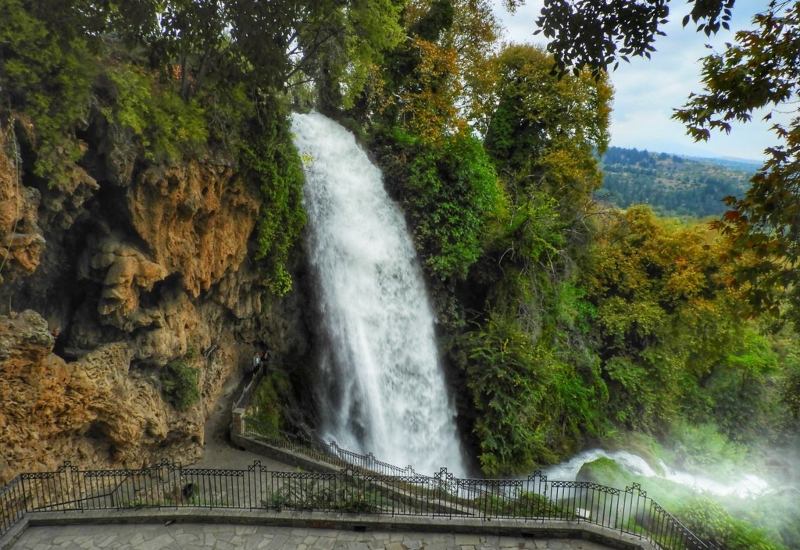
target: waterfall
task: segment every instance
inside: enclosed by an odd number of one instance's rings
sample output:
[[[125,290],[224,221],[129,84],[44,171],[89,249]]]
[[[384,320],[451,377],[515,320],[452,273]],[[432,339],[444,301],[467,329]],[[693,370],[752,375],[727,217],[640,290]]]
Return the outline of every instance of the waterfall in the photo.
[[[455,423],[455,412],[438,358],[434,332],[434,317],[425,290],[422,276],[402,213],[383,188],[382,176],[347,130],[324,116],[315,113],[291,117],[295,143],[306,164],[305,206],[308,214],[309,236],[309,260],[317,279],[322,341],[319,387],[323,436],[349,451],[373,452],[377,459],[402,467],[411,465],[420,473],[431,474],[446,466],[455,475],[463,475],[465,470]]]

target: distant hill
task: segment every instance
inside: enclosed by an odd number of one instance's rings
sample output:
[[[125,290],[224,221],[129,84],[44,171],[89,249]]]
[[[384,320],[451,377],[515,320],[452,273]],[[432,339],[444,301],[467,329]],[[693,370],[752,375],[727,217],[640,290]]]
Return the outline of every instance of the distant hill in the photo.
[[[711,157],[698,157],[687,155],[680,155],[686,160],[716,164],[720,165],[735,171],[755,172],[757,170],[762,166],[763,162],[758,160],[733,157],[709,158]]]
[[[749,180],[760,166],[755,162],[727,159],[692,159],[664,153],[656,153],[615,147],[611,147],[601,160],[604,177],[603,187],[595,194],[598,200],[624,208],[632,204],[648,204],[661,215],[703,217],[721,215],[726,209],[721,199],[726,196],[742,196],[749,185]]]

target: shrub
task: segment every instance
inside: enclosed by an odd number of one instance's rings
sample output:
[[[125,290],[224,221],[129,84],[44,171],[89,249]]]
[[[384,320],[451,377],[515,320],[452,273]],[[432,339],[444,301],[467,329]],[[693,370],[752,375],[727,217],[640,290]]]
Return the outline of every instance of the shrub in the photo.
[[[186,411],[199,401],[200,396],[199,383],[199,370],[188,366],[182,359],[171,362],[167,365],[163,371],[161,376],[162,392],[164,399],[170,403],[177,409],[181,411]]]
[[[283,405],[289,398],[291,394],[291,385],[287,375],[280,371],[275,371],[264,377],[254,393],[251,401],[254,412],[253,417],[257,422],[271,426],[279,430],[285,426]]]
[[[719,504],[707,498],[698,498],[684,505],[677,515],[687,528],[703,540],[716,542],[728,550],[781,550],[785,548],[781,545],[770,540],[765,531],[756,528],[746,522],[734,518]]]
[[[139,138],[144,149],[145,158],[152,161],[177,160],[186,152],[195,152],[208,141],[208,128],[204,110],[196,98],[186,103],[182,100],[176,90],[170,89],[170,85],[158,85],[153,75],[142,69],[129,65],[109,64],[106,71],[115,96],[112,104],[100,108],[105,116],[121,126],[129,129]]]
[[[591,369],[579,369],[572,363],[560,359],[552,348],[536,342],[519,327],[515,319],[492,314],[485,326],[467,335],[465,341],[469,358],[466,369],[467,382],[477,414],[474,431],[480,442],[480,460],[483,472],[489,475],[528,472],[540,465],[556,462],[573,452],[575,444],[584,437],[597,435],[602,429],[601,407],[605,399],[605,388]]]
[[[440,280],[450,279],[465,280],[470,266],[482,255],[488,222],[502,207],[503,197],[494,168],[481,143],[472,136],[460,134],[445,137],[443,143],[433,143],[395,128],[380,137],[386,140],[380,153],[381,162],[389,177],[396,179],[391,184],[410,219],[415,245],[429,274]]]

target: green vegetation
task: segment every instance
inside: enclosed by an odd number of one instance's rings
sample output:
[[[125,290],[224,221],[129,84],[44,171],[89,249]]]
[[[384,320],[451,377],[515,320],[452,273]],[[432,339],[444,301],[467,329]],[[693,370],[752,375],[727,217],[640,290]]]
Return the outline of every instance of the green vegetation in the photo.
[[[412,223],[414,241],[423,258],[423,264],[430,275],[441,280],[464,280],[470,267],[482,255],[490,215],[498,211],[501,192],[493,166],[478,140],[464,133],[444,137],[444,143],[434,143],[406,133],[400,129],[395,129],[384,140],[381,146],[386,153],[381,159],[404,208]],[[393,154],[399,150],[403,151],[403,157],[397,157]]]
[[[738,482],[737,474],[745,468],[747,456],[747,447],[731,439],[724,433],[720,432],[719,428],[715,423],[701,424],[690,424],[683,420],[675,422],[670,428],[669,437],[670,446],[665,453],[670,463],[687,470],[697,472],[704,472],[712,468],[716,479]]]
[[[743,168],[731,169],[711,161],[694,160],[666,154],[611,147],[601,159],[604,179],[603,187],[595,193],[598,200],[624,209],[632,205],[647,203],[658,215],[667,217],[689,216],[697,218],[722,215],[727,209],[722,199],[729,196],[741,197],[747,188],[749,179],[755,171],[756,165],[747,170]]]
[[[250,401],[250,414],[255,421],[274,428],[283,430],[289,428],[283,405],[291,400],[292,387],[288,375],[282,371],[273,371],[266,375],[259,384]]]
[[[761,13],[754,16],[751,29],[739,31],[722,53],[714,53],[704,58],[702,71],[704,90],[691,96],[685,105],[674,114],[674,118],[684,123],[688,133],[697,140],[709,140],[712,131],[731,132],[733,122],[747,123],[758,109],[765,109],[764,119],[770,119],[774,111],[792,113],[788,123],[774,123],[776,143],[765,150],[766,161],[751,181],[751,185],[743,197],[731,197],[725,201],[730,210],[716,226],[730,238],[733,246],[728,258],[735,267],[732,273],[732,283],[742,290],[751,315],[766,314],[776,318],[790,319],[800,327],[800,287],[797,283],[800,267],[800,240],[798,234],[797,214],[799,207],[796,179],[800,164],[800,124],[796,102],[800,89],[800,62],[796,52],[800,38],[800,4],[771,0]],[[710,2],[718,8],[721,2]]]
[[[256,229],[256,260],[264,260],[264,275],[268,288],[279,297],[291,290],[291,278],[287,270],[290,249],[298,240],[306,220],[302,204],[302,187],[304,183],[301,160],[292,143],[286,119],[285,107],[273,99],[257,123],[250,128],[247,139],[241,143],[241,157],[246,177],[257,184],[263,201],[262,209]]]
[[[588,234],[584,219],[591,207],[590,194],[601,183],[592,151],[606,146],[610,88],[586,75],[558,80],[548,73],[552,62],[540,49],[513,45],[496,56],[495,112],[490,115],[485,145],[498,169],[505,197],[504,209],[497,212],[484,255],[470,274],[471,291],[484,296],[483,313],[450,353],[453,361],[463,369],[476,411],[475,432],[479,439],[481,467],[488,473],[522,472],[567,456],[586,438],[598,436],[606,429],[601,406],[608,398],[595,354],[589,348],[588,320],[597,312],[585,298],[585,288],[574,274],[585,258],[581,248]],[[569,117],[560,117],[566,104],[572,105]]]
[[[432,3],[429,12],[421,11],[405,22],[418,55],[398,47],[383,77],[384,89],[368,98],[376,105],[389,104],[367,128],[373,137],[370,144],[384,170],[388,188],[406,210],[444,332],[443,344],[453,365],[462,371],[463,392],[471,397],[470,411],[483,471],[490,474],[524,472],[567,456],[586,438],[598,436],[606,429],[602,405],[608,398],[596,355],[590,350],[589,319],[596,313],[576,273],[589,232],[585,219],[592,207],[591,194],[601,183],[593,150],[606,148],[611,88],[587,75],[559,80],[550,74],[552,59],[537,47],[511,46],[481,62],[465,58],[458,66],[459,52],[451,46],[461,40],[471,8],[461,4]],[[483,143],[464,133],[467,121],[458,111],[453,91],[463,85],[467,94],[487,95],[479,108],[463,114],[487,129]],[[493,36],[489,22],[483,34],[489,42]],[[416,72],[428,62],[433,72]]]
[[[535,493],[523,492],[512,497],[505,497],[486,495],[471,502],[471,504],[488,516],[511,516],[535,518],[554,517],[569,519],[574,518],[574,513],[563,507],[556,505],[547,497]]]
[[[653,499],[682,522],[689,530],[704,541],[715,542],[725,548],[742,550],[752,548],[778,550],[797,547],[798,533],[796,526],[797,506],[791,502],[791,497],[776,495],[766,495],[751,497],[727,496],[723,502],[710,496],[700,496],[689,487],[660,478],[637,476],[628,472],[612,459],[600,458],[583,466],[578,475],[578,480],[623,489],[637,483],[647,492],[647,496]],[[745,483],[740,479],[732,479],[732,484]]]
[[[65,161],[76,161],[81,155],[75,129],[86,122],[91,102],[91,82],[98,69],[90,53],[88,43],[80,37],[54,32],[54,21],[36,17],[41,13],[29,8],[23,0],[3,0],[0,4],[0,19],[3,23],[0,33],[0,81],[4,82],[0,93],[1,105],[11,111],[3,114],[4,121],[19,119],[28,133],[27,137],[37,150],[34,172],[38,177],[54,180],[49,184],[62,183],[66,180]]]
[[[629,474],[614,460],[609,458],[602,457],[590,462],[583,464],[576,477],[576,481],[583,481],[607,486],[617,488],[624,488],[631,485],[633,477]]]
[[[66,185],[84,154],[87,129],[108,123],[116,127],[123,141],[132,138],[138,170],[150,164],[174,164],[190,158],[218,158],[238,169],[242,178],[254,184],[262,203],[255,234],[254,255],[264,272],[264,285],[277,296],[290,290],[289,257],[305,222],[301,201],[302,171],[289,132],[287,87],[312,83],[329,91],[327,102],[347,104],[365,87],[369,71],[401,38],[398,2],[280,2],[258,3],[186,2],[178,0],[121,3],[2,0],[0,4],[0,82],[0,121],[13,127],[23,146],[24,164],[49,187]]]
[[[186,360],[190,358],[185,356],[184,358],[170,362],[163,370],[161,376],[162,393],[165,400],[172,404],[175,408],[181,411],[185,411],[189,409],[199,401],[200,395],[199,383],[200,371],[186,364]]]
[[[140,142],[145,159],[156,162],[177,162],[186,155],[197,155],[206,144],[209,136],[209,126],[205,111],[197,99],[184,101],[176,94],[170,85],[160,85],[154,75],[139,67],[114,62],[106,67],[105,76],[110,84],[108,92],[114,99],[101,107],[101,111],[109,121],[113,121],[123,129],[131,131]]]
[[[469,353],[467,370],[468,384],[478,416],[474,429],[480,440],[482,469],[488,474],[531,471],[540,465],[555,462],[574,451],[575,442],[587,436],[596,436],[602,433],[604,423],[595,404],[606,401],[605,387],[591,365],[577,366],[561,358],[570,350],[550,349],[544,340],[537,343],[511,319],[493,315],[482,330],[469,332],[466,343]]]
[[[370,485],[364,482],[351,484],[346,482],[340,484],[339,488],[331,488],[329,483],[318,480],[309,480],[301,484],[286,483],[280,490],[270,493],[261,503],[264,508],[273,508],[279,511],[285,508],[296,510],[312,510],[335,511],[350,513],[376,513],[391,506],[391,501],[382,491],[366,488]]]
[[[753,527],[746,522],[733,518],[719,503],[707,498],[698,498],[686,504],[679,512],[678,516],[687,528],[703,540],[714,541],[726,548],[732,550],[783,550],[785,546],[772,542],[765,531]]]

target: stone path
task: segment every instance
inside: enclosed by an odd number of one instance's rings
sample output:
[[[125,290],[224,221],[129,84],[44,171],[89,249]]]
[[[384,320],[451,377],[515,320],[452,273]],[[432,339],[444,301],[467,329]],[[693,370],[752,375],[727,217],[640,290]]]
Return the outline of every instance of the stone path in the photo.
[[[110,549],[129,550],[204,550],[208,549],[231,550],[379,550],[479,550],[502,549],[607,550],[607,547],[591,542],[573,539],[542,539],[486,535],[398,532],[356,532],[327,529],[234,525],[173,523],[169,525],[159,524],[124,525],[89,525],[30,527],[12,547],[12,550],[44,550],[53,549],[76,550]]]
[[[198,462],[183,465],[190,468],[225,469],[237,469],[244,470],[253,464],[254,460],[260,461],[263,466],[272,471],[294,471],[296,468],[261,455],[237,449],[230,440],[229,429],[231,421],[231,406],[239,397],[243,388],[249,377],[243,379],[233,376],[223,389],[223,395],[219,400],[205,424],[203,456]]]

